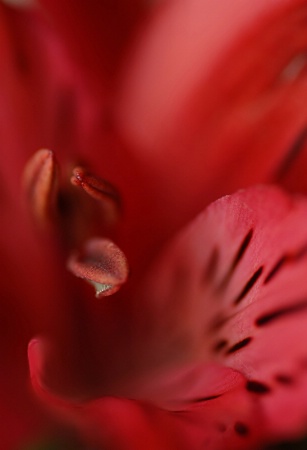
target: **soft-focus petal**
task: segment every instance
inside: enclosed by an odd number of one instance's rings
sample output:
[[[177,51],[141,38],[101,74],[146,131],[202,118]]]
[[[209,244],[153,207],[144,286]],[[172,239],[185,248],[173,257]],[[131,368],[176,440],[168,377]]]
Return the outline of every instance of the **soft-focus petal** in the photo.
[[[87,403],[70,403],[54,395],[43,386],[40,379],[41,362],[43,346],[39,341],[31,341],[29,348],[29,357],[32,383],[37,394],[46,405],[64,420],[76,426],[93,445],[101,447],[131,450],[141,449],[160,450],[184,450],[191,449],[200,450],[204,447],[209,450],[252,448],[263,439],[266,429],[262,421],[262,416],[257,403],[248,394],[245,389],[245,378],[237,374],[233,387],[222,394],[206,399],[196,399],[192,404],[188,402],[183,408],[174,412],[157,408],[146,402],[139,402],[123,398],[107,397]]]
[[[152,240],[158,219],[152,207],[154,197],[149,195],[145,182],[146,176],[129,156],[122,145],[114,137],[114,130],[106,130],[104,96],[99,94],[95,97],[89,93],[84,78],[64,49],[61,41],[38,9],[19,10],[5,6],[0,3],[1,32],[0,49],[3,65],[0,78],[1,119],[0,124],[1,161],[0,174],[1,201],[0,247],[3,264],[0,276],[2,296],[3,338],[0,343],[2,359],[13,370],[17,365],[15,359],[21,359],[23,370],[26,370],[26,347],[28,340],[36,334],[42,332],[53,339],[53,344],[61,348],[60,355],[53,367],[56,377],[61,378],[64,372],[79,373],[79,382],[92,383],[101,346],[105,347],[102,317],[107,306],[97,306],[92,300],[92,291],[79,289],[79,283],[66,271],[67,251],[71,238],[78,232],[74,224],[65,223],[65,239],[61,230],[56,230],[52,236],[45,236],[30,222],[21,190],[22,171],[30,156],[41,147],[55,149],[61,168],[60,185],[64,177],[69,180],[73,166],[83,163],[88,167],[97,167],[97,174],[116,181],[123,201],[124,212],[118,239],[129,259],[136,275],[143,262],[148,247],[142,243]],[[106,329],[115,327],[119,333],[125,313],[120,313],[116,323],[106,324]],[[25,382],[18,368],[17,381],[25,387]],[[14,390],[14,375],[12,374],[10,386]],[[96,228],[101,232],[101,225],[97,223]],[[12,351],[17,346],[18,352]],[[99,365],[98,375],[102,369]]]
[[[133,439],[144,429],[143,449],[147,441],[160,450],[174,444],[172,430],[176,430],[175,449],[180,448],[182,435],[183,448],[202,446],[226,448],[252,444],[262,409],[272,435],[280,435],[279,425],[284,418],[283,434],[289,437],[304,426],[305,409],[304,402],[306,359],[303,345],[305,306],[304,272],[306,207],[303,201],[293,201],[272,190],[252,191],[219,201],[194,227],[190,237],[174,245],[162,259],[136,295],[135,289],[159,242],[203,204],[225,190],[282,172],[285,163],[304,138],[305,111],[299,99],[304,93],[305,36],[300,33],[307,12],[296,3],[270,1],[263,10],[263,2],[234,14],[224,35],[207,30],[198,44],[212,38],[213,51],[199,71],[202,59],[188,60],[192,69],[184,86],[174,83],[176,100],[168,109],[158,105],[165,117],[156,112],[149,127],[141,108],[131,108],[135,124],[125,108],[146,97],[151,80],[142,76],[142,69],[126,81],[136,100],[123,100],[121,125],[128,140],[135,148],[136,161],[131,159],[125,145],[119,139],[105,92],[105,77],[94,99],[95,83],[87,89],[85,81],[98,80],[103,71],[113,70],[122,56],[123,36],[130,36],[132,19],[104,60],[94,49],[87,56],[70,40],[81,23],[87,30],[91,21],[82,16],[83,4],[76,9],[74,18],[64,18],[60,25],[78,62],[89,65],[77,71],[53,33],[38,11],[20,12],[4,7],[1,49],[6,66],[0,77],[3,120],[0,125],[4,155],[0,171],[4,187],[1,194],[2,216],[0,246],[6,261],[1,273],[5,339],[1,345],[1,356],[6,368],[14,367],[11,378],[5,373],[3,404],[15,394],[13,386],[20,381],[20,400],[13,415],[20,418],[29,403],[25,384],[25,342],[35,333],[42,333],[57,358],[47,360],[41,376],[45,382],[51,372],[52,385],[69,396],[122,395],[152,403],[155,407],[124,400],[105,399],[77,407],[81,412],[76,422],[97,429],[111,417],[115,424],[112,432],[101,437],[107,441],[117,435],[116,422],[119,415],[124,424],[114,441],[124,448],[126,436],[133,450],[140,443]],[[62,161],[77,164],[84,158],[97,167],[99,176],[109,172],[120,185],[126,210],[119,232],[119,243],[132,263],[132,278],[110,305],[97,303],[65,270],[68,244],[59,238],[41,239],[31,227],[19,200],[19,181],[22,167],[32,150],[42,146],[57,147]],[[291,44],[276,55],[271,68],[266,65],[261,76],[253,76],[254,69],[262,64],[263,55],[277,48],[295,28]],[[125,2],[118,23],[112,6],[97,3],[100,18],[110,8],[112,19],[104,33],[114,35],[113,19],[118,25],[127,10],[139,11]],[[159,405],[181,414],[188,411],[193,423],[177,435],[178,419],[155,408]],[[224,81],[221,68],[232,59],[234,68]],[[170,17],[177,8],[170,3],[161,14]],[[148,409],[157,419],[157,436],[148,415]],[[89,42],[94,40],[99,27],[94,26],[87,36]],[[20,422],[20,435],[29,431],[30,425]],[[241,51],[257,63],[244,60],[240,66]],[[211,94],[213,78],[221,92]],[[209,150],[204,161],[201,150],[205,143]],[[291,421],[281,411],[294,410]],[[212,2],[210,14],[225,14],[216,11]],[[128,431],[125,420],[135,420]],[[186,6],[178,2],[180,15]],[[153,94],[152,102],[159,101],[159,95]],[[158,89],[164,86],[156,75]],[[283,296],[291,285],[291,296]],[[88,14],[91,20],[94,12],[90,7]],[[238,176],[237,168],[247,169]],[[6,317],[10,318],[10,330],[6,324]],[[289,334],[281,335],[285,325]],[[54,17],[59,17],[55,2]]]
[[[1,444],[5,450],[15,447],[22,438],[30,438],[30,434],[42,431],[46,420],[37,404],[30,393],[27,378],[27,367],[26,350],[28,340],[40,330],[48,330],[49,325],[60,324],[63,318],[59,316],[59,305],[62,312],[62,282],[50,283],[50,279],[57,278],[56,259],[53,243],[44,241],[46,253],[42,251],[42,242],[32,227],[21,196],[21,175],[26,160],[32,151],[45,145],[57,145],[66,153],[70,144],[74,145],[74,136],[67,145],[68,123],[61,118],[59,126],[59,108],[63,112],[63,91],[66,93],[68,68],[69,64],[66,60],[56,38],[41,16],[31,9],[20,10],[11,8],[0,2],[0,52],[1,56],[0,87],[0,104],[1,186],[0,202],[1,206],[0,237],[1,267],[0,279],[1,291],[1,339],[0,343],[1,369],[0,402],[3,409],[7,408],[6,420],[1,423]]]
[[[186,216],[198,210],[200,205],[245,186],[278,178],[306,127],[305,99],[307,94],[306,69],[306,3],[301,0],[264,0],[253,2],[224,0],[216,1],[181,0],[164,2],[140,34],[123,71],[122,91],[119,102],[118,115],[123,134],[131,142],[133,151],[152,169],[152,184],[159,180],[158,189],[162,190],[165,207],[165,219],[178,224]]]
[[[78,0],[55,1],[51,0],[39,0],[41,5],[59,34],[63,39],[68,50],[78,64],[80,70],[85,73],[90,80],[95,83],[95,87],[103,90],[105,95],[109,95],[105,87],[112,85],[112,77],[116,76],[115,70],[122,56],[123,50],[131,38],[134,27],[140,18],[146,6],[142,0],[93,0],[89,2]]]

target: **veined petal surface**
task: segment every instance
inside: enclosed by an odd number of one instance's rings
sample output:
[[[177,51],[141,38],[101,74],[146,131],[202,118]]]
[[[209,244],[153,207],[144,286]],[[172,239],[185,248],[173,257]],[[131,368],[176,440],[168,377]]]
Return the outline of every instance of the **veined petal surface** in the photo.
[[[152,353],[157,355],[157,363],[165,358],[173,367],[183,365],[203,364],[203,375],[198,374],[199,379],[206,379],[212,362],[234,369],[246,377],[246,390],[260,401],[266,424],[272,436],[290,437],[306,429],[306,401],[307,389],[306,352],[307,294],[306,272],[307,268],[307,203],[303,197],[290,197],[277,188],[260,186],[222,198],[214,203],[174,240],[157,263],[144,285],[143,292],[140,296],[148,312],[143,314],[144,328],[152,330]],[[169,384],[161,382],[165,403],[179,395],[186,400],[186,393],[177,390],[175,397]],[[151,387],[159,384],[158,377],[150,384],[147,395],[151,395]]]

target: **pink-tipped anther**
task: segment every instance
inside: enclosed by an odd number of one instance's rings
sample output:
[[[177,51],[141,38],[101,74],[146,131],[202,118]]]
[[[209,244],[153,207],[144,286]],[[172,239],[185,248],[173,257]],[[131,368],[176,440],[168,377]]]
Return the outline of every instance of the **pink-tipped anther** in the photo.
[[[53,152],[47,149],[42,149],[37,151],[28,162],[24,170],[23,179],[24,188],[30,210],[36,222],[40,225],[46,226],[51,220],[55,211],[55,202],[57,190],[58,174],[58,166]]]
[[[128,275],[128,264],[125,255],[114,243],[107,239],[99,238],[95,238],[86,242],[84,249],[80,252],[73,253],[69,259],[67,266],[70,271],[76,276],[84,279],[94,286],[96,291],[96,297],[111,295],[118,291],[122,284],[126,282]]]
[[[121,205],[120,197],[118,192],[113,185],[108,182],[107,181],[92,174],[82,167],[77,167],[73,170],[73,174],[71,178],[71,182],[73,185],[81,187],[88,195],[95,199],[99,201],[104,209],[105,221],[110,224],[116,222],[120,213]]]

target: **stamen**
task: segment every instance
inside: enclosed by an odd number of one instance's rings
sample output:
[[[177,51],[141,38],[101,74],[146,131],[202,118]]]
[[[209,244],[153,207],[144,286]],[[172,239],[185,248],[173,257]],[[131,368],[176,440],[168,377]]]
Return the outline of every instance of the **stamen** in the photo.
[[[93,198],[99,201],[103,206],[105,215],[105,219],[107,223],[111,224],[117,221],[120,213],[121,205],[120,196],[118,192],[115,187],[105,180],[94,175],[90,173],[82,167],[76,167],[73,171],[73,175],[71,178],[71,182],[73,185],[81,187],[85,192]]]
[[[58,174],[58,166],[53,152],[47,149],[42,149],[37,151],[28,162],[24,170],[23,179],[24,188],[27,196],[31,212],[36,222],[42,226],[46,226],[51,220],[55,212],[55,201],[57,192]]]
[[[94,286],[96,291],[96,297],[107,296],[111,295],[118,291],[123,283],[125,283],[128,277],[128,264],[124,254],[114,243],[107,239],[97,238],[88,241],[85,246],[82,252],[76,252],[69,258],[67,266],[70,271],[76,276],[84,279]]]

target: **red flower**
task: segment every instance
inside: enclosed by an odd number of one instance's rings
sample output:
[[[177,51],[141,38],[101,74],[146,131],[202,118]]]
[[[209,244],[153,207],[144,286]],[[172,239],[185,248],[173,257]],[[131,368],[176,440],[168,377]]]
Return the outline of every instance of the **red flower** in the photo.
[[[278,182],[306,189],[293,160],[305,146],[305,60],[305,1],[261,1],[247,6],[244,1],[228,2],[169,1],[150,9],[139,2],[58,2],[43,0],[32,9],[16,10],[2,5],[3,33],[0,43],[6,69],[1,76],[2,122],[0,126],[4,155],[1,170],[3,182],[3,218],[0,231],[4,265],[1,275],[5,332],[1,341],[4,367],[0,404],[8,412],[8,397],[17,401],[10,427],[6,426],[4,447],[10,448],[29,431],[39,427],[40,408],[31,404],[31,414],[26,413],[31,398],[26,386],[26,342],[38,336],[30,345],[31,378],[36,391],[53,411],[57,421],[75,425],[92,445],[106,448],[199,449],[250,448],[274,439],[295,437],[305,430],[306,356],[304,352],[306,243],[305,221],[307,212],[305,200],[292,198],[274,188],[253,188],[215,202],[163,250],[164,242],[215,198],[256,182]],[[19,199],[22,170],[28,209],[32,215],[31,223]],[[84,280],[95,286],[98,299]],[[34,151],[40,148],[54,148],[56,156],[49,150]],[[21,434],[12,436],[17,423]],[[106,300],[100,296],[116,293]]]

